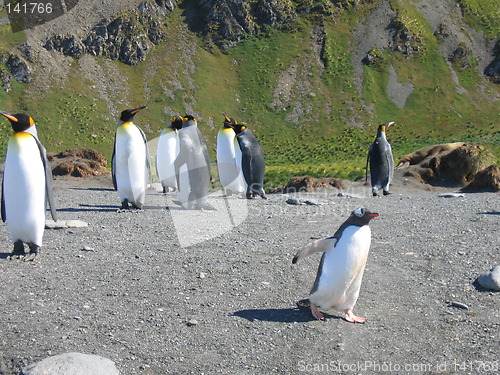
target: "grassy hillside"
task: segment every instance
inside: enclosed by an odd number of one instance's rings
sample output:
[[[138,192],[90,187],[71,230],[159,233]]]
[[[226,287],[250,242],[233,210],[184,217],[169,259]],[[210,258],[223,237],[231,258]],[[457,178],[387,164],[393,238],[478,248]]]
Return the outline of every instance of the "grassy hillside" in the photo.
[[[249,39],[226,51],[203,49],[201,40],[188,30],[180,10],[175,10],[167,20],[167,39],[148,54],[147,60],[133,67],[101,57],[92,59],[108,81],[103,89],[102,78],[89,76],[85,69],[86,60],[69,59],[69,73],[63,85],[53,86],[50,81],[46,83],[48,89],[43,98],[31,94],[32,84],[20,84],[11,79],[12,89],[8,94],[0,88],[0,110],[30,113],[37,122],[41,140],[49,151],[55,152],[74,147],[89,147],[97,149],[110,158],[117,113],[126,108],[148,105],[148,109],[138,115],[135,122],[143,127],[149,139],[153,140],[174,113],[194,112],[200,120],[200,127],[214,156],[216,134],[222,123],[222,111],[248,124],[263,146],[267,160],[266,183],[267,187],[282,183],[292,176],[306,173],[317,176],[326,175],[355,179],[363,175],[367,149],[374,137],[377,125],[392,120],[397,122],[389,134],[396,159],[418,148],[434,143],[466,140],[479,142],[488,146],[498,163],[500,158],[499,102],[491,99],[499,96],[499,88],[476,73],[473,64],[469,69],[455,70],[462,90],[458,90],[449,64],[439,53],[439,42],[411,1],[395,0],[390,2],[397,15],[397,20],[417,36],[420,52],[409,58],[401,53],[385,49],[378,51],[380,59],[376,65],[364,67],[361,93],[353,86],[354,72],[350,54],[355,46],[353,31],[363,14],[363,9],[345,9],[328,18],[302,17],[285,32],[272,30]],[[304,110],[298,121],[292,119],[296,106],[293,102],[285,107],[273,107],[280,75],[293,65],[297,65],[297,78],[292,82],[291,98],[298,97]],[[492,16],[481,17],[477,14],[492,14],[484,2],[459,1],[471,19],[481,25],[490,38],[498,29],[498,19]],[[389,99],[386,88],[391,69],[395,69],[400,84],[411,82],[414,88],[402,110]],[[320,24],[324,32],[324,43],[321,55],[322,65],[312,64],[311,28]],[[0,27],[0,53],[4,54],[26,38],[22,33],[12,34],[6,24]],[[0,123],[0,142],[5,146],[11,125],[3,119]],[[349,119],[354,119],[363,126],[348,127]],[[304,95],[304,83],[310,87]],[[6,146],[0,149],[2,159]],[[364,11],[370,12],[371,3]]]

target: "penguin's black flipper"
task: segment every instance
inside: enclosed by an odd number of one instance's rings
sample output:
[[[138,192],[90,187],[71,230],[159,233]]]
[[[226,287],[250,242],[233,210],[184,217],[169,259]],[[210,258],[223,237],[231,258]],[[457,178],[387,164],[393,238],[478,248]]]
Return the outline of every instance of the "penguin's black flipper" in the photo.
[[[43,165],[45,173],[45,179],[46,199],[46,203],[48,203],[50,209],[51,215],[54,221],[57,221],[57,216],[54,198],[52,182],[52,172],[49,161],[48,161],[45,148],[43,146],[36,136],[33,136],[36,142],[39,149],[40,155]]]
[[[116,171],[116,160],[115,156],[116,148],[116,134],[115,136],[113,149],[112,158],[111,168],[112,170],[112,178],[114,189],[117,190]]]
[[[370,145],[369,151],[368,151],[366,163],[365,170],[365,183],[367,183],[368,175],[368,170],[370,158],[370,156],[372,149],[372,145]]]
[[[6,220],[5,202],[4,197],[4,178],[2,178],[2,188],[1,205],[1,217],[3,222],[7,221]]]

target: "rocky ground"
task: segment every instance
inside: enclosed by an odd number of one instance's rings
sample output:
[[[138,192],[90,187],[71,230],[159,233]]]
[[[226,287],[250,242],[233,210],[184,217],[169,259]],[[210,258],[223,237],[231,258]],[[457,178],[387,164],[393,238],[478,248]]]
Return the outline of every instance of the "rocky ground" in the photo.
[[[486,374],[498,371],[499,335],[499,293],[477,289],[473,280],[500,262],[499,220],[500,194],[478,193],[455,198],[438,197],[441,190],[410,183],[397,176],[392,196],[371,198],[368,187],[352,182],[340,197],[337,190],[305,194],[270,195],[268,200],[223,199],[215,193],[211,201],[218,211],[198,213],[164,209],[169,200],[158,192],[150,191],[145,211],[118,213],[118,194],[112,190],[110,177],[82,179],[57,177],[54,185],[60,220],[85,220],[89,227],[46,230],[41,257],[37,262],[8,261],[7,257],[12,247],[5,224],[0,226],[0,272],[3,286],[0,295],[0,375],[18,374],[21,367],[59,353],[76,352],[99,355],[113,360],[122,374],[211,373],[237,374],[308,373]],[[308,296],[320,258],[318,253],[292,266],[291,261],[296,251],[314,239],[332,235],[353,209],[363,206],[381,214],[372,221],[372,246],[359,299],[354,312],[369,319],[363,326],[346,322],[333,310],[324,322],[314,320],[308,311],[296,308],[296,301]],[[318,205],[290,205],[285,202],[290,196],[307,198]]]

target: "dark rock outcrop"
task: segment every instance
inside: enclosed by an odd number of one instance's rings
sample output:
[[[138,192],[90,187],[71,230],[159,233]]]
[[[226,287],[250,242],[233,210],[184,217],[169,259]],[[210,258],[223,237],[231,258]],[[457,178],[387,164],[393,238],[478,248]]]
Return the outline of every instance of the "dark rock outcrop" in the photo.
[[[15,79],[18,83],[29,83],[31,80],[31,75],[32,71],[27,61],[23,58],[17,55],[10,54],[0,56],[0,63],[4,63],[4,67],[0,66],[0,84],[2,88],[6,91],[10,91],[11,85],[10,83],[11,79]]]
[[[110,59],[120,61],[128,65],[134,65],[145,60],[147,54],[153,45],[159,45],[166,37],[162,20],[166,12],[175,9],[177,5],[177,0],[158,0],[154,2],[150,1],[143,2],[136,8],[112,20],[103,20],[92,29],[85,37],[81,39],[73,35],[55,35],[46,41],[44,48],[48,50],[56,50],[67,56],[78,58],[85,53],[95,56],[104,56]]]
[[[497,41],[496,43],[493,51],[494,55],[494,59],[486,68],[484,74],[491,79],[491,81],[497,84],[500,84],[500,41]]]
[[[194,6],[199,10],[196,14],[193,12],[186,12],[187,15],[192,14],[187,20],[193,30],[200,31],[205,37],[207,41],[212,42],[221,47],[228,47],[249,36],[254,35],[262,31],[267,27],[279,28],[296,20],[297,16],[293,2],[274,0],[259,0],[255,2],[251,2],[242,0],[194,0]],[[200,16],[203,18],[200,23]],[[199,24],[204,25],[200,28]]]

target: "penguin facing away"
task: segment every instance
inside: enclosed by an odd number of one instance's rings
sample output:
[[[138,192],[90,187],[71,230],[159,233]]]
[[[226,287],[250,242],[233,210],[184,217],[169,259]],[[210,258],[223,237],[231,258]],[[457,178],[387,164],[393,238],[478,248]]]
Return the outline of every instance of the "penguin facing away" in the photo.
[[[208,149],[204,139],[197,125],[197,119],[190,115],[186,115],[183,119],[183,124],[179,132],[179,152],[174,164],[175,171],[178,190],[177,198],[184,209],[214,209],[207,203],[208,192],[210,185],[210,159]]]
[[[312,314],[316,319],[325,320],[318,308],[327,309],[332,308],[336,310],[345,312],[345,320],[354,323],[364,323],[367,319],[354,315],[352,311],[358,298],[362,280],[371,242],[371,231],[369,225],[370,220],[380,215],[377,213],[373,213],[364,208],[356,208],[349,217],[339,228],[332,237],[314,241],[296,253],[292,261],[293,265],[301,259],[316,252],[324,252],[317,273],[316,279],[310,293],[309,300]]]
[[[178,116],[173,116],[170,124],[162,130],[158,141],[156,159],[157,173],[164,192],[165,192],[170,188],[177,189],[176,175],[175,173],[174,162],[179,152],[179,137],[178,132],[182,126],[182,117]]]
[[[48,202],[53,220],[57,221],[52,185],[52,172],[47,158],[45,149],[39,141],[34,119],[25,114],[10,114],[0,110],[0,114],[7,118],[10,122],[14,131],[8,142],[2,186],[1,211],[2,220],[6,222],[14,247],[10,259],[17,258],[27,261],[36,259],[40,252],[45,227],[46,213],[46,207]],[[30,254],[25,256],[24,246],[25,242],[30,250]]]
[[[223,128],[219,130],[217,137],[217,167],[221,183],[225,191],[226,195],[238,194],[246,191],[247,186],[243,176],[241,165],[242,157],[241,149],[237,140],[235,132],[231,125],[236,123],[236,121],[224,114],[225,119]]]
[[[242,173],[247,186],[246,191],[246,196],[249,200],[257,195],[264,199],[267,199],[263,188],[265,167],[264,153],[258,141],[252,132],[244,125],[240,124],[232,118],[229,125],[234,129],[241,152],[242,157],[241,162]]]
[[[394,160],[391,146],[387,140],[386,135],[387,129],[395,122],[389,122],[379,126],[375,140],[370,146],[367,158],[365,178],[367,179],[368,171],[368,164],[370,168],[370,177],[373,197],[378,195],[378,190],[383,189],[383,195],[390,195],[389,188],[391,181],[392,183],[394,168]]]
[[[134,109],[128,109],[121,112],[115,136],[114,147],[112,159],[112,175],[114,187],[118,192],[121,204],[121,210],[129,209],[129,203],[135,208],[142,209],[144,205],[147,186],[150,179],[150,168],[149,153],[146,136],[143,131],[132,122],[133,118],[138,112],[148,107],[145,106]]]

